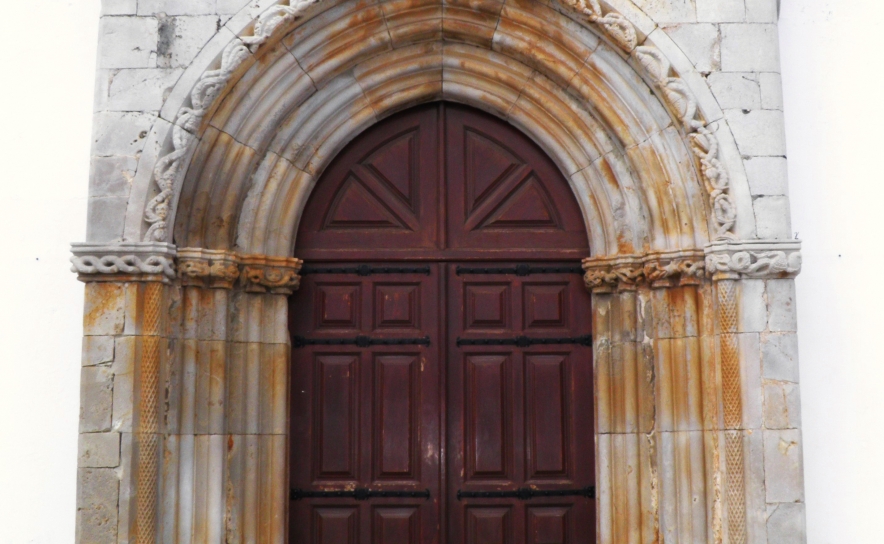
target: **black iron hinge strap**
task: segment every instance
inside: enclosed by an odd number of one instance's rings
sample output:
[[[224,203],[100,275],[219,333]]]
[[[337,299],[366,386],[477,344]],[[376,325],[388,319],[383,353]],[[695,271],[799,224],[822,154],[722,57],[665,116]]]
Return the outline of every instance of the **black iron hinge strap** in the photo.
[[[469,339],[457,338],[456,344],[458,347],[465,346],[507,346],[528,347],[536,345],[565,345],[574,344],[588,347],[592,346],[592,335],[583,335],[585,336],[560,338],[535,338],[524,336],[520,336],[512,338],[494,339]]]
[[[585,270],[579,266],[561,266],[557,267],[543,266],[532,266],[525,264],[520,264],[513,267],[466,267],[458,266],[456,269],[456,275],[515,275],[521,277],[529,276],[535,274],[558,274],[567,273],[584,274]]]
[[[293,348],[301,348],[310,345],[345,346],[350,345],[365,348],[378,345],[385,346],[416,345],[430,346],[430,337],[428,336],[421,338],[375,338],[361,335],[353,338],[316,339],[297,336],[293,336]]]
[[[428,276],[432,273],[430,266],[414,267],[390,267],[382,266],[378,267],[367,265],[359,265],[350,267],[314,267],[306,266],[301,269],[300,275],[323,274],[350,274],[364,277],[383,274],[423,274]]]
[[[429,500],[430,496],[429,489],[421,491],[381,491],[364,488],[358,488],[350,490],[330,491],[317,491],[305,490],[296,488],[290,490],[290,500],[295,501],[310,498],[350,498],[362,501],[374,498],[423,498]]]
[[[468,491],[458,490],[456,497],[458,501],[467,498],[513,498],[524,501],[530,500],[535,498],[552,497],[557,497],[580,496],[588,498],[595,498],[595,486],[588,486],[580,489],[556,490],[538,490],[530,488],[521,488],[509,491]]]

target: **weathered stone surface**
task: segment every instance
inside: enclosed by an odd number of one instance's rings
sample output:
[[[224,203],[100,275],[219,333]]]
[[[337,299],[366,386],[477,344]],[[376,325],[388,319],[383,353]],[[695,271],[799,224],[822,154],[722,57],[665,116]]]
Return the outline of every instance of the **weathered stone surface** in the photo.
[[[113,468],[119,466],[120,456],[120,433],[109,432],[111,433],[93,433],[81,434],[79,438],[78,455],[78,466],[82,468]]]
[[[134,373],[135,361],[139,341],[137,337],[128,336],[117,338],[115,349],[115,356],[112,368],[114,375],[112,429],[118,432],[132,432],[132,419],[134,408],[134,387],[135,377]]]
[[[88,336],[108,336],[121,334],[124,326],[124,306],[125,296],[123,287],[116,284],[101,284],[93,283],[87,285],[86,290],[84,316],[84,333]]]
[[[156,18],[150,17],[104,17],[101,22],[98,67],[102,69],[123,68],[155,68],[157,59],[156,50],[158,31],[158,22]]]
[[[135,157],[94,157],[91,164],[90,183],[90,197],[124,197],[128,198],[137,166],[137,161]]]
[[[140,112],[159,111],[169,93],[182,73],[182,69],[171,69],[157,68],[155,69],[125,69],[113,72],[108,75],[109,79],[108,92],[103,109],[110,111],[135,111]]]
[[[103,367],[84,367],[81,371],[81,385],[80,432],[86,433],[97,432],[106,432],[111,430],[113,394],[113,375],[110,369]]]
[[[722,24],[721,29],[722,34],[721,53],[723,71],[748,72],[779,72],[779,45],[776,25],[752,24]]]
[[[697,15],[694,0],[635,0],[635,4],[647,14],[650,18],[659,23],[688,23],[697,21]]]
[[[783,115],[780,111],[757,110],[745,112],[738,110],[730,110],[725,112],[728,123],[732,129],[739,149],[743,155],[754,156],[786,156]]]
[[[801,435],[799,430],[764,430],[765,459],[765,472],[772,476],[766,481],[767,499],[768,503],[787,502],[802,502],[804,498],[803,473],[803,456],[801,444]]]
[[[745,0],[746,8],[746,21],[758,23],[774,23],[778,21],[778,12],[780,0]]]
[[[797,335],[793,333],[770,333],[762,335],[761,349],[762,351],[763,373],[764,378],[768,379],[798,383],[799,379],[798,354],[798,342]]]
[[[123,235],[125,214],[128,204],[128,197],[94,197],[89,199],[87,216],[88,216],[87,241],[98,243],[120,241]]]
[[[117,528],[119,481],[113,469],[105,469],[81,468],[78,472],[77,511],[76,529],[77,535],[77,542],[93,544],[117,544]]]
[[[788,177],[787,162],[785,157],[753,157],[745,160],[746,172],[752,196],[779,196],[788,194]]]
[[[697,18],[698,22],[724,23],[727,22],[743,22],[745,19],[745,9],[744,0],[695,0]]]
[[[102,0],[102,16],[117,15],[132,15],[136,14],[137,6],[137,0]]]
[[[775,110],[783,110],[783,102],[782,79],[779,73],[762,73],[758,75],[761,87],[762,103],[763,108]]]
[[[100,112],[95,115],[93,129],[93,141],[92,152],[94,156],[135,156],[143,149],[146,142],[146,138],[157,116],[148,113],[126,112]]]
[[[684,24],[663,27],[664,30],[682,50],[688,57],[698,71],[703,72],[710,72],[720,69],[720,39],[717,25],[709,24]]]
[[[753,205],[756,217],[756,231],[759,238],[785,240],[792,238],[791,215],[788,198],[784,196],[764,196],[753,199]]]
[[[218,16],[159,16],[159,25],[158,58],[157,63],[159,67],[168,68],[185,68],[193,61],[196,56],[217,31],[220,23]]]
[[[761,96],[756,74],[736,72],[716,72],[707,77],[713,93],[718,101],[721,108],[726,110],[730,109],[753,110],[761,107]]]
[[[767,543],[772,544],[804,544],[807,540],[805,525],[805,505],[800,503],[780,503],[776,504],[769,504],[767,508]]]
[[[765,285],[763,280],[751,280],[747,279],[739,282],[738,332],[762,332],[766,330],[767,324],[767,310],[764,305],[758,304],[758,300],[763,300],[764,295]]]
[[[113,361],[114,357],[114,336],[84,336],[82,344],[82,366],[92,366]]]
[[[203,15],[215,13],[215,8],[216,0],[138,0],[138,15],[153,15],[162,13],[168,15]]]
[[[764,427],[768,429],[798,429],[801,423],[799,390],[796,384],[788,382],[766,382],[764,386]]]
[[[794,280],[788,279],[770,280],[767,283],[767,289],[768,311],[770,316],[768,326],[769,330],[773,332],[791,332],[797,330],[797,313],[795,303],[795,287]]]

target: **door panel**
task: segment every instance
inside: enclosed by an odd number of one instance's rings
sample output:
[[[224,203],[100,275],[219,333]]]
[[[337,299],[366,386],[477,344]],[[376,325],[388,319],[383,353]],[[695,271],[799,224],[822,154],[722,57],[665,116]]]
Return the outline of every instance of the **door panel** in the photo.
[[[371,276],[320,274],[304,276],[300,290],[291,298],[292,333],[303,340],[292,347],[292,406],[290,456],[292,488],[313,492],[355,490],[422,492],[430,490],[430,500],[407,497],[386,497],[358,500],[353,497],[316,497],[290,501],[290,542],[352,542],[428,543],[439,542],[441,409],[439,370],[440,333],[439,326],[439,268],[433,266],[430,275],[404,274]],[[309,341],[351,340],[359,335],[377,339],[430,338],[430,345],[312,345]]]
[[[524,277],[487,274],[472,276],[456,276],[456,265],[449,266],[449,300],[464,300],[464,305],[449,307],[448,410],[449,470],[448,489],[451,542],[500,541],[521,544],[528,542],[567,542],[580,535],[580,542],[595,542],[594,500],[584,497],[539,497],[524,501],[516,498],[458,498],[458,492],[513,491],[528,487],[543,490],[577,490],[594,484],[592,374],[592,349],[579,344],[535,345],[530,347],[458,345],[457,339],[506,339],[524,335],[536,338],[575,338],[590,332],[589,298],[578,274],[546,274]],[[477,328],[477,311],[469,305],[474,293],[492,287],[496,297],[488,297],[487,313],[500,328]],[[499,293],[508,296],[507,302],[498,302]],[[499,315],[504,307],[509,315]]]

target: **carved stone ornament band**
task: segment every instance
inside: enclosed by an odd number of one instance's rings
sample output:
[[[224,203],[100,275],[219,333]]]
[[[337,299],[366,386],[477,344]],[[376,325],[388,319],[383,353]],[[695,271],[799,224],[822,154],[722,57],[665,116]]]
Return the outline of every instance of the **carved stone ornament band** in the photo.
[[[768,279],[793,278],[800,273],[802,261],[799,241],[758,240],[750,241],[714,242],[702,250],[697,249],[669,252],[585,259],[583,263],[587,288],[600,293],[618,290],[633,290],[643,283],[655,288],[699,283],[705,275],[716,281],[728,279]]]
[[[707,273],[716,280],[725,279],[754,278],[759,279],[793,278],[800,273],[802,264],[801,245],[799,241],[791,240],[789,241],[752,241],[718,242],[708,245],[705,251]]]
[[[122,279],[137,281],[153,280],[167,282],[176,277],[175,261],[176,250],[173,245],[164,243],[132,244],[87,244],[72,244],[71,270],[79,275],[81,279],[92,281],[116,281]]]
[[[174,245],[161,243],[125,243],[104,245],[86,244],[74,244],[72,248],[74,255],[71,259],[73,272],[78,273],[82,281],[162,281],[167,283],[176,278],[180,278],[182,285],[193,285],[217,289],[232,289],[239,284],[246,292],[284,294],[290,294],[299,287],[300,281],[299,273],[303,262],[295,258],[254,255],[241,255],[235,252],[197,248],[176,249]]]
[[[704,275],[705,267],[702,250],[688,250],[673,252],[663,252],[644,255],[633,255],[602,258],[591,258],[583,260],[583,267],[586,271],[585,280],[587,288],[598,293],[611,292],[618,290],[634,290],[641,284],[647,284],[654,288],[700,284]]]

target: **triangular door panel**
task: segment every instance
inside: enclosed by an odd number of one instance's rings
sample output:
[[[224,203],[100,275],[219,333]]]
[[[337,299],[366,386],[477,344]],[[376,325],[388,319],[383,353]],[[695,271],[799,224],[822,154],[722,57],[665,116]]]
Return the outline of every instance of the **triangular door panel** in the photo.
[[[404,221],[399,218],[360,182],[352,175],[341,187],[326,216],[325,229],[396,229],[409,230]]]
[[[552,205],[552,201],[540,183],[533,176],[501,200],[501,203],[481,222],[477,230],[493,228],[520,229],[560,229],[559,221]]]
[[[418,135],[416,130],[397,137],[389,142],[363,162],[363,165],[371,169],[373,174],[415,212],[416,197],[417,191],[416,161]]]
[[[523,163],[494,141],[471,130],[465,130],[465,149],[466,153],[465,170],[465,175],[467,194],[467,208],[470,212],[480,205],[494,189],[518,167]]]

